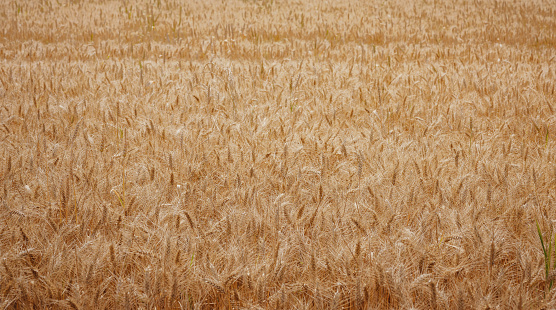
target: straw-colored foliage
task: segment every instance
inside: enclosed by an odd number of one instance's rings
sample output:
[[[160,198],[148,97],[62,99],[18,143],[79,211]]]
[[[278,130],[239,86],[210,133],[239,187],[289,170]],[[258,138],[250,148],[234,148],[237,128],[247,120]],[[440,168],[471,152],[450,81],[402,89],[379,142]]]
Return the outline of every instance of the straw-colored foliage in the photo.
[[[12,0],[0,3],[0,308],[102,309],[274,308],[385,309],[535,309],[556,307],[554,281],[554,253],[545,254],[552,242],[556,212],[556,2],[547,0],[289,1],[90,1]],[[536,222],[545,241],[542,249]]]

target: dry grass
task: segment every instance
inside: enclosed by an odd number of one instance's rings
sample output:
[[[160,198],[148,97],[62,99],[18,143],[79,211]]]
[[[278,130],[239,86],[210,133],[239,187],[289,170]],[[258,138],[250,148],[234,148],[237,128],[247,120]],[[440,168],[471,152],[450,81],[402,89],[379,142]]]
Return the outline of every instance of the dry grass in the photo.
[[[155,308],[266,308],[535,309],[556,307],[555,289],[549,290],[553,272],[547,272],[535,222],[545,237],[553,236],[556,213],[556,95],[556,3],[552,1],[289,1],[34,1],[0,1],[0,300],[2,308],[106,308],[110,309]]]

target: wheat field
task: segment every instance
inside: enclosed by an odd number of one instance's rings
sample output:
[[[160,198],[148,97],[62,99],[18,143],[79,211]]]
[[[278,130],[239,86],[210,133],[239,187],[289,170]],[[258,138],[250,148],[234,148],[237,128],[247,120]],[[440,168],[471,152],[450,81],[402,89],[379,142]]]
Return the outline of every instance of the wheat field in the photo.
[[[13,0],[0,2],[0,304],[2,309],[543,309],[556,308],[556,240],[554,222],[556,218],[556,2],[551,0],[460,0],[374,1],[338,0],[151,1]]]

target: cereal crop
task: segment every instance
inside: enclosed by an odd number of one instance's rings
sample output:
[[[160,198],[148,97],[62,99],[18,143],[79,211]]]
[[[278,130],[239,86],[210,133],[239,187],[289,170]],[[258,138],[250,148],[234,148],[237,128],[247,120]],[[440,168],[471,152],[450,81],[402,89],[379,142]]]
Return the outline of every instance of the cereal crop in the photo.
[[[556,2],[552,0],[372,0],[286,1],[273,0],[187,1],[173,0],[0,0],[0,281],[0,308],[7,309],[544,309],[556,308]]]

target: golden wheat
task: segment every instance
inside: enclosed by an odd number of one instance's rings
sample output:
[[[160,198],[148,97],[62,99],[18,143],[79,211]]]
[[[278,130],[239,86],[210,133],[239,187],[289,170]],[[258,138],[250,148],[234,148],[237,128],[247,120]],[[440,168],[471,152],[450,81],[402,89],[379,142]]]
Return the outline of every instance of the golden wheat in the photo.
[[[310,1],[31,1],[0,2],[0,166],[1,185],[0,230],[0,307],[5,308],[153,308],[184,309],[241,308],[421,309],[556,308],[556,296],[553,287],[555,254],[544,255],[539,236],[552,245],[556,195],[555,139],[556,5],[553,0],[519,1]]]

